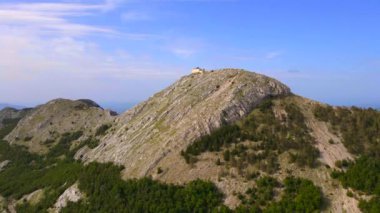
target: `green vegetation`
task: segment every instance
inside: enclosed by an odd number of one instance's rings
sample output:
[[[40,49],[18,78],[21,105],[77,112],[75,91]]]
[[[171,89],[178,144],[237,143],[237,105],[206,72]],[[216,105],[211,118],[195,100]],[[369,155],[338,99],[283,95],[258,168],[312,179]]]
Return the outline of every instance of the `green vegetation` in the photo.
[[[113,125],[110,124],[104,124],[102,125],[98,128],[97,129],[95,133],[95,136],[100,136],[105,135],[106,131]]]
[[[361,200],[359,203],[359,207],[362,211],[364,213],[376,213],[380,212],[380,197],[378,196],[375,197],[368,201]]]
[[[18,146],[11,146],[5,141],[0,141],[0,161],[6,160],[10,160],[10,162],[3,171],[0,172],[0,194],[5,197],[9,198],[20,199],[23,195],[28,194],[38,189],[45,189],[45,196],[43,200],[33,207],[25,205],[20,206],[19,212],[40,212],[41,209],[46,209],[52,206],[60,194],[69,186],[77,180],[79,172],[81,168],[81,164],[73,161],[49,159],[45,156],[41,156],[29,153],[24,147]]]
[[[93,137],[89,137],[89,138],[82,142],[82,145],[86,145],[91,149],[92,149],[98,146],[100,142],[99,139],[97,139]]]
[[[279,212],[306,212],[304,213],[312,212],[316,212],[320,211],[323,203],[323,197],[320,189],[314,185],[311,181],[304,179],[291,177],[287,177],[284,182],[285,188],[284,194],[279,202],[276,202],[269,206],[264,212],[276,213]]]
[[[73,147],[72,142],[77,140],[83,136],[81,131],[63,134],[58,141],[46,155],[37,155],[27,152],[25,148],[20,146],[11,146],[4,141],[0,141],[0,161],[7,160],[11,161],[0,174],[0,194],[5,197],[17,199],[38,189],[44,189],[44,196],[37,204],[33,205],[26,203],[17,206],[17,212],[46,212],[55,202],[60,194],[77,181],[80,189],[87,196],[77,203],[70,203],[62,212],[135,212],[233,212],[222,204],[223,196],[212,182],[197,180],[182,186],[178,185],[160,183],[149,178],[137,179],[125,181],[120,178],[121,167],[110,164],[91,163],[85,166],[74,160],[73,155],[81,147],[85,145],[93,149],[100,143],[96,136],[104,135],[111,125],[102,125],[97,130],[94,136],[78,143]],[[216,161],[218,165],[226,165],[238,168],[242,172],[248,172],[245,168],[253,164],[268,173],[273,173],[279,168],[278,155],[289,150],[291,154],[291,160],[301,166],[316,166],[316,160],[318,153],[312,145],[314,140],[310,135],[302,112],[296,105],[289,103],[281,103],[287,115],[279,118],[274,115],[273,108],[273,102],[269,100],[263,103],[246,118],[236,124],[224,126],[210,135],[202,137],[181,153],[189,164],[197,161],[197,156],[207,151],[224,153],[222,157]],[[291,177],[286,178],[282,184],[271,176],[264,176],[256,180],[256,186],[248,189],[245,195],[239,195],[243,203],[234,212],[316,212],[320,210],[322,203],[322,195],[320,189],[308,180]],[[369,179],[357,176],[356,172],[367,177],[379,173],[379,165],[368,158],[354,164],[349,162],[341,162],[343,168],[347,168],[347,172],[337,174],[338,178],[348,186],[371,193],[377,193],[378,184],[374,178],[363,183],[355,185],[355,178]],[[359,204],[364,212],[373,212],[378,209],[378,196],[369,201],[363,201]],[[251,173],[245,175],[256,178],[260,173]],[[2,139],[11,130],[10,126],[8,130],[4,132]],[[157,174],[163,173],[163,169],[158,167]],[[46,144],[54,144],[54,141],[47,141]]]
[[[380,112],[373,109],[362,109],[354,107],[348,108],[338,107],[334,108],[330,106],[317,106],[314,110],[314,114],[319,120],[331,123],[332,131],[339,131],[342,136],[342,141],[346,148],[352,153],[360,156],[355,162],[343,161],[336,162],[337,167],[347,170],[343,172],[334,171],[331,176],[339,179],[344,187],[350,187],[353,189],[361,191],[374,196],[370,201],[361,201],[359,206],[363,212],[379,212],[380,208],[379,202],[380,198],[380,116]]]
[[[72,159],[75,150],[70,150],[71,142],[80,138],[83,133],[80,131],[76,132],[63,134],[56,145],[45,155],[30,154],[24,146],[10,145],[5,141],[0,141],[0,161],[10,160],[9,164],[0,173],[0,194],[4,197],[11,199],[19,199],[24,195],[31,193],[39,189],[44,189],[44,196],[35,206],[26,202],[17,206],[17,212],[48,212],[62,193],[73,184],[78,181],[80,190],[86,194],[86,199],[76,203],[71,203],[61,211],[66,212],[107,212],[111,211],[116,212],[208,212],[222,208],[229,210],[221,204],[223,196],[212,182],[197,180],[182,186],[161,183],[147,178],[123,181],[120,176],[121,168],[110,163],[106,164],[92,163],[86,166]],[[93,147],[99,142],[91,136],[89,139],[80,143],[78,147],[85,145]],[[159,167],[158,174],[164,171]],[[63,159],[59,156],[67,156]]]
[[[354,107],[350,108],[345,108],[341,107],[333,108],[330,106],[322,106],[320,105],[314,108],[314,114],[319,120],[331,123],[333,131],[339,130],[341,132],[343,140],[342,142],[351,153],[359,155],[367,155],[375,157],[380,159],[380,112],[372,109],[362,109]]]
[[[246,192],[247,196],[248,194],[248,199],[244,199],[246,198],[244,196],[242,200],[243,205],[253,205],[257,207],[262,206],[262,207],[267,205],[269,201],[270,202],[273,201],[275,194],[274,190],[275,188],[280,186],[278,181],[271,177],[267,176],[265,177],[260,178],[256,181],[257,187],[251,188],[249,188]]]
[[[222,202],[222,195],[212,183],[199,180],[194,181],[184,186],[180,186],[160,183],[147,178],[124,181],[120,179],[120,171],[122,168],[109,164],[105,164],[91,163],[82,170],[79,179],[79,189],[89,196],[87,200],[76,203],[72,203],[66,208],[62,212],[108,212],[112,209],[113,212],[208,212],[219,207]]]
[[[58,157],[62,155],[67,155],[72,156],[75,154],[75,150],[72,150],[70,153],[71,142],[76,140],[80,138],[83,134],[83,132],[81,131],[76,131],[78,132],[68,133],[64,133],[61,137],[57,144],[49,151],[48,156],[49,157]]]
[[[238,123],[230,125],[226,125],[208,135],[202,137],[189,146],[185,150],[181,152],[187,163],[193,163],[197,161],[197,156],[204,152],[218,152],[223,151],[223,155],[224,161],[235,167],[237,167],[241,172],[250,165],[255,165],[264,171],[271,173],[276,172],[279,166],[278,161],[278,155],[287,151],[291,152],[291,161],[302,167],[305,166],[313,167],[317,166],[317,159],[319,155],[319,151],[313,146],[314,140],[309,133],[309,130],[306,125],[304,116],[298,106],[292,103],[281,102],[281,107],[285,109],[288,116],[276,117],[273,111],[273,104],[272,100],[267,100],[250,113],[251,114]]]
[[[77,181],[79,181],[80,190],[86,194],[86,200],[76,203],[70,203],[67,208],[63,209],[63,212],[107,212],[111,209],[117,212],[194,212],[209,212],[222,206],[222,200],[223,196],[212,183],[199,180],[194,181],[184,186],[165,184],[147,178],[136,180],[123,181],[120,176],[121,167],[110,164],[91,163],[85,167],[71,158],[69,147],[70,142],[79,138],[82,134],[81,132],[65,133],[51,152],[43,156],[32,154],[26,151],[25,147],[17,146],[11,146],[5,141],[0,141],[0,161],[7,160],[12,161],[0,174],[0,194],[5,197],[17,199],[38,189],[44,189],[44,196],[35,206],[27,203],[17,206],[17,212],[46,212],[66,189]],[[68,156],[62,160],[56,157],[62,155]]]
[[[236,212],[266,212],[270,213],[285,212],[317,212],[321,210],[323,203],[323,196],[320,189],[314,185],[311,181],[305,179],[292,177],[287,177],[284,181],[283,186],[275,179],[271,177],[264,177],[257,180],[257,187],[251,188],[247,190],[248,200],[244,196],[240,196],[242,198],[242,205],[238,208]],[[284,188],[280,201],[275,201],[274,199],[276,195],[275,189],[279,190]]]
[[[18,212],[44,212],[54,204],[60,194],[68,187],[74,183],[77,179],[82,166],[79,162],[75,162],[72,158],[66,158],[62,160],[56,157],[63,155],[70,156],[70,145],[72,141],[77,139],[83,134],[81,132],[63,134],[58,144],[53,147],[52,151],[47,154],[42,156],[28,152],[25,147],[17,145],[9,145],[6,141],[0,140],[0,162],[7,160],[11,161],[0,173],[0,193],[3,197],[17,199],[38,189],[44,189],[45,196],[38,204],[31,206],[26,203],[17,207]],[[9,121],[1,130],[2,134],[2,138],[11,131],[17,124],[18,120]]]
[[[355,163],[349,162],[345,168],[347,169],[346,172],[341,172],[335,171],[331,174],[333,178],[338,178],[341,182],[344,187],[350,187],[356,190],[361,191],[374,196],[370,201],[366,201],[362,200],[359,205],[360,209],[364,212],[379,212],[380,208],[379,202],[380,200],[380,163],[379,159],[373,157],[363,156],[357,159]]]
[[[342,183],[344,187],[348,187],[365,192],[368,194],[374,194],[380,196],[380,160],[370,157],[365,157],[363,156],[356,160],[355,164],[350,164],[346,172],[334,172],[332,177],[338,178]]]
[[[1,140],[13,130],[16,126],[20,119],[4,119],[2,122],[3,126],[4,127],[0,128],[0,140]]]

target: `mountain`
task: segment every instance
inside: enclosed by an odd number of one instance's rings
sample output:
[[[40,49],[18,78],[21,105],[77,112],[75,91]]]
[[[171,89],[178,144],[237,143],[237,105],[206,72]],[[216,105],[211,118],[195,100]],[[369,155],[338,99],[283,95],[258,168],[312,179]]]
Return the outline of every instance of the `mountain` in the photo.
[[[380,171],[380,112],[370,109],[334,107],[295,95],[283,83],[263,75],[238,69],[225,69],[184,76],[167,88],[129,110],[119,115],[101,108],[94,101],[57,99],[37,107],[24,115],[18,123],[0,134],[4,140],[0,144],[0,208],[15,208],[19,211],[58,211],[63,208],[68,212],[77,211],[93,212],[106,211],[166,212],[170,210],[176,212],[229,212],[234,211],[241,212],[376,212],[379,207]]]
[[[31,108],[15,109],[17,108],[7,107],[10,105],[6,105],[8,106],[3,108],[0,111],[0,139],[2,138],[15,128],[15,127],[22,118],[26,116],[34,110]]]
[[[184,77],[166,89],[127,112],[119,116],[113,127],[115,131],[106,135],[98,147],[86,153],[81,152],[85,161],[96,160],[102,162],[110,161],[124,165],[128,162],[131,166],[126,167],[125,175],[139,177],[151,174],[156,170],[162,160],[167,160],[171,162],[178,162],[179,152],[199,136],[207,134],[225,124],[231,123],[238,120],[246,115],[265,98],[290,94],[289,88],[277,81],[261,75],[238,70],[223,70],[203,75],[192,75]]]
[[[0,110],[6,108],[11,108],[20,109],[27,108],[22,106],[10,104],[4,103],[0,103]]]
[[[57,139],[63,134],[69,132],[80,132],[84,137],[87,135],[93,134],[97,127],[101,126],[113,121],[115,115],[112,111],[104,110],[96,103],[90,100],[81,100],[73,101],[65,99],[55,99],[43,105],[37,106],[29,116],[21,120],[15,129],[8,135],[4,138],[12,144],[22,145],[28,148],[29,152],[46,153],[50,147],[54,146]]]

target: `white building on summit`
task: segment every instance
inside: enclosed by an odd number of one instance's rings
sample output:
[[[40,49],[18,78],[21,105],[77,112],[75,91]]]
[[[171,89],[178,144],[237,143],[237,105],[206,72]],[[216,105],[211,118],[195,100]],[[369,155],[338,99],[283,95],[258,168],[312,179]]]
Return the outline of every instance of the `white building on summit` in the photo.
[[[192,70],[192,74],[202,74],[206,72],[206,70],[199,67],[194,68]]]

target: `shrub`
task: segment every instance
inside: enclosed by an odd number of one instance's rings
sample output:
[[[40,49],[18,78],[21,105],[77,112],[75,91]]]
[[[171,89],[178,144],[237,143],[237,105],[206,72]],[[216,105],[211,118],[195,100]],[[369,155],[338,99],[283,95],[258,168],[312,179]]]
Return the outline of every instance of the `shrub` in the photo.
[[[110,124],[104,124],[99,127],[97,129],[95,133],[95,136],[101,136],[105,135],[106,131],[113,125]]]

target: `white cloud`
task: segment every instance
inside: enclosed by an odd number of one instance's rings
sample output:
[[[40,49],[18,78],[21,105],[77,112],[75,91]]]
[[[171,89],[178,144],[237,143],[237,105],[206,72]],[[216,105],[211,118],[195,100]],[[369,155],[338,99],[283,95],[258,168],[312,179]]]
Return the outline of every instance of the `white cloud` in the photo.
[[[0,4],[0,25],[3,26],[26,28],[32,29],[36,32],[45,33],[56,33],[74,36],[81,36],[94,33],[109,34],[116,34],[115,30],[108,29],[107,27],[95,26],[77,23],[70,21],[69,18],[74,17],[89,15],[99,12],[108,10],[113,8],[115,4],[106,2],[103,4],[96,4],[52,3],[28,3]]]
[[[0,4],[0,91],[9,91],[0,93],[0,100],[13,102],[22,100],[32,102],[59,97],[71,97],[81,95],[103,93],[107,91],[117,92],[117,88],[123,88],[124,83],[140,79],[161,79],[177,77],[178,73],[147,56],[129,53],[127,49],[123,51],[111,50],[106,51],[95,41],[89,35],[107,36],[100,39],[107,39],[111,36],[122,35],[124,39],[156,39],[153,35],[141,33],[120,33],[110,28],[88,24],[79,23],[76,18],[86,16],[101,14],[116,7],[120,1],[106,1],[102,4],[80,3],[38,3],[16,4]],[[114,82],[122,82],[118,84]]]

